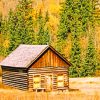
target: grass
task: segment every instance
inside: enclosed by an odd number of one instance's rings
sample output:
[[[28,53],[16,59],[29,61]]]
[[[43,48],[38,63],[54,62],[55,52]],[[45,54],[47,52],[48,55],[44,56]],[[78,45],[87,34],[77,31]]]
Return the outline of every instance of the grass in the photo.
[[[70,89],[71,87],[70,91],[63,92],[59,91],[61,92],[39,92],[39,93],[24,91],[19,90],[6,86],[2,85],[1,81],[1,77],[0,80],[0,100],[100,100],[100,77],[96,78],[70,78]]]

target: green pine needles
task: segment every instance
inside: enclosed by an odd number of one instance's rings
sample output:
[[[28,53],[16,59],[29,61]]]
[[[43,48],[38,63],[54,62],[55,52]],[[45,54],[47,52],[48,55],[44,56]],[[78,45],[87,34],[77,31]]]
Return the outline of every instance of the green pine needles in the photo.
[[[43,18],[41,10],[40,9],[37,21],[38,26],[38,30],[37,37],[38,44],[42,44],[40,45],[44,44],[45,44],[45,45],[50,43],[50,35],[48,26],[46,24],[49,20],[49,15],[47,10],[45,17],[46,18]]]
[[[94,76],[96,68],[96,54],[94,46],[94,40],[92,35],[90,35],[88,41],[88,46],[86,51],[86,55],[83,67],[83,76]]]
[[[32,15],[29,14],[32,13],[32,8],[31,4],[32,5],[30,0],[22,0],[18,2],[20,3],[19,4],[16,9],[17,10],[16,12],[10,11],[9,14],[8,22],[9,24],[8,32],[10,33],[10,42],[9,51],[13,51],[19,44],[34,44],[34,36],[33,32],[34,34],[33,23]]]
[[[72,65],[69,70],[70,76],[73,77],[80,77],[81,76],[82,66],[82,62],[81,53],[81,49],[79,41],[79,37],[76,33],[72,33],[72,45],[70,57],[70,62],[71,60]]]
[[[93,23],[94,21],[93,17],[94,5],[94,1],[90,0],[66,0],[62,3],[62,7],[60,15],[60,23],[58,28],[58,32],[57,36],[58,40],[58,44],[57,48],[60,52],[63,48],[63,45],[66,45],[67,36],[70,34],[71,34],[71,39],[72,47],[70,53],[70,60],[72,64],[72,66],[70,68],[70,76],[73,77],[89,76],[94,75],[95,69],[95,54],[96,56],[94,47],[95,48],[93,44],[94,44],[92,39],[90,39],[91,38],[91,34],[90,36],[88,35],[89,27],[90,25],[91,27],[91,31],[93,28]],[[85,35],[86,37],[86,35],[89,36],[89,39],[87,50],[86,53],[86,57],[84,58],[82,58],[82,52],[80,42],[80,38]],[[59,45],[60,43],[60,47]],[[93,56],[93,60],[92,58]],[[85,62],[84,60],[85,59]]]
[[[2,16],[0,16],[0,36],[3,37],[3,40],[0,40],[0,54],[3,54],[1,55],[6,56],[16,48],[20,44],[41,44],[39,45],[51,44],[53,40],[52,41],[51,36],[57,36],[57,42],[56,49],[61,53],[64,55],[67,45],[66,41],[68,41],[67,39],[71,40],[71,42],[69,44],[71,43],[70,55],[70,57],[68,56],[72,65],[69,69],[70,78],[71,77],[77,77],[94,76],[97,64],[96,53],[94,41],[95,33],[94,34],[95,26],[95,22],[93,13],[95,8],[95,4],[98,2],[95,0],[66,0],[61,4],[60,17],[57,33],[58,34],[51,34],[52,30],[49,29],[51,29],[49,17],[49,11],[48,11],[44,14],[43,14],[41,9],[38,11],[37,9],[34,16],[33,13],[34,9],[32,7],[32,0],[20,0],[18,6],[17,6],[15,11],[10,10],[9,13],[8,17],[6,19],[2,19]],[[88,37],[88,42],[85,47],[83,50],[83,46],[81,46],[80,38],[85,36],[87,39]],[[54,43],[53,43],[54,45],[56,44]],[[65,53],[68,54],[68,52]],[[70,46],[68,49],[69,50]],[[2,46],[2,50],[1,48]],[[83,51],[84,49],[84,53]]]
[[[5,56],[7,55],[15,49],[21,44],[49,44],[50,42],[50,32],[48,27],[47,24],[49,20],[49,15],[48,11],[46,12],[45,17],[46,18],[43,18],[41,10],[40,11],[38,14],[37,19],[38,20],[34,20],[32,13],[33,8],[32,7],[32,1],[30,0],[20,0],[18,5],[17,6],[16,11],[9,10],[11,11],[9,11],[8,20],[7,18],[4,22],[5,24],[7,21],[7,26],[5,26],[4,27],[3,23],[2,24],[3,28],[2,34],[3,34],[5,29],[3,29],[4,28],[8,28],[7,29],[5,33],[9,34],[9,46],[4,54],[6,54]],[[35,28],[38,28],[36,32],[35,29]],[[34,24],[37,23],[37,25]]]

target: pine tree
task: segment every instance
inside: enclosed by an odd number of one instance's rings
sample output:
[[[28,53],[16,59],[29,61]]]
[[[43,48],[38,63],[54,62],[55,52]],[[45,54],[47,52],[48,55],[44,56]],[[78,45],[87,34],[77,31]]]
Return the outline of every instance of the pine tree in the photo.
[[[71,53],[70,58],[71,56],[70,60],[72,64],[72,66],[70,68],[70,76],[73,77],[77,77],[81,76],[81,68],[82,70],[81,61],[81,51],[80,42],[78,41],[80,41],[79,37],[80,39],[80,34],[82,31],[82,24],[80,18],[81,20],[80,16],[81,18],[80,12],[80,8],[79,8],[81,4],[80,4],[79,0],[75,2],[73,1],[75,0],[65,0],[65,1],[62,5],[61,15],[59,16],[61,16],[60,20],[60,24],[58,30],[59,28],[58,33],[58,48],[60,52],[62,48],[63,50],[64,45],[66,45],[66,40],[69,33],[71,33],[72,43]]]
[[[19,45],[15,45],[18,43],[16,42],[18,38],[18,35],[16,31],[17,18],[15,14],[12,10],[9,11],[8,20],[8,31],[10,35],[10,43],[9,50],[8,48],[9,53],[13,51],[11,50],[13,50]]]
[[[19,4],[17,9],[18,9],[17,13],[19,24],[18,28],[19,26],[19,31],[22,27],[22,32],[23,30],[22,35],[22,43],[30,44],[34,44],[34,39],[35,41],[34,36],[33,22],[32,9],[32,0],[22,0],[18,3],[21,3]]]
[[[95,72],[97,63],[96,54],[94,42],[95,32],[95,22],[94,24],[95,21],[93,13],[94,11],[95,5],[94,5],[96,1],[95,0],[93,1],[89,1],[88,5],[87,3],[88,7],[88,13],[89,11],[88,16],[88,22],[87,27],[88,25],[87,31],[88,41],[88,45],[86,51],[86,55],[84,59],[83,66],[83,73],[82,71],[83,76],[93,76]]]
[[[62,3],[61,7],[62,7],[60,15],[60,21],[58,33],[58,39],[62,38],[60,39],[66,39],[66,37],[67,37],[69,32],[71,31],[71,27],[72,15],[72,10],[73,6],[72,8],[73,4],[73,0],[64,0],[66,1]]]
[[[81,59],[81,53],[80,40],[81,36],[82,36],[86,35],[85,36],[89,34],[88,31],[88,27],[90,26],[90,22],[92,23],[94,22],[93,17],[93,11],[94,5],[94,1],[88,0],[65,0],[62,5],[62,7],[60,15],[60,23],[58,29],[57,37],[58,43],[57,48],[61,53],[63,49],[66,45],[66,42],[68,34],[71,33],[72,42],[71,40],[72,45],[70,58],[72,63],[72,67],[70,67],[70,75],[73,77],[78,76],[82,76],[82,69],[83,71],[82,63],[83,59]],[[93,23],[91,27],[92,29],[93,27]],[[86,33],[88,34],[83,34]]]
[[[50,40],[49,31],[48,26],[47,28],[46,24],[49,20],[49,16],[47,11],[45,19],[43,18],[41,10],[39,12],[38,19],[38,23],[39,27],[38,32],[38,37],[37,41],[38,39],[38,44],[48,44]]]
[[[72,8],[73,4],[73,0],[65,0],[61,5],[60,19],[60,22],[58,27],[57,38],[57,47],[56,47],[59,52],[62,53],[61,51],[63,50],[63,47],[65,47],[66,42],[65,42],[67,37],[70,32],[71,34],[71,29],[72,15],[72,10],[73,6]]]
[[[47,10],[45,17],[44,21],[45,19],[45,28],[44,26],[45,31],[44,36],[45,40],[45,44],[50,44],[51,40],[50,42],[50,31],[48,26],[49,18],[49,12]]]
[[[83,76],[93,76],[95,72],[96,68],[96,57],[94,45],[94,40],[92,35],[89,36],[89,37],[87,50],[86,53],[86,55],[84,63],[84,67]]]
[[[61,7],[60,20],[60,22],[58,27],[57,40],[57,45],[58,43],[57,48],[59,52],[60,50],[60,53],[63,49],[64,46],[65,48],[67,36],[71,33],[73,32],[74,28],[74,21],[75,17],[77,17],[76,20],[77,25],[78,23],[77,29],[78,27],[77,31],[78,31],[77,33],[81,35],[86,35],[87,27],[88,27],[88,23],[91,19],[91,12],[93,11],[92,8],[93,4],[92,6],[92,1],[90,0],[66,0],[62,3]]]
[[[34,39],[35,41],[34,36],[33,24],[32,13],[32,4],[31,0],[22,0],[20,1],[19,2],[19,3],[16,9],[16,12],[14,12],[10,11],[9,16],[8,22],[9,24],[10,42],[10,44],[9,51],[13,51],[19,44],[34,44]]]
[[[81,62],[82,64],[81,60],[82,62],[81,57],[81,50],[79,40],[79,36],[77,36],[76,32],[74,35],[73,33],[72,40],[73,38],[72,42],[71,55],[70,60],[72,64],[72,66],[70,68],[69,72],[71,77],[80,77],[81,76],[82,66]]]
[[[77,23],[77,29],[78,27],[77,32],[79,34],[83,33],[82,32],[82,21],[81,23],[82,19],[80,12],[81,13],[80,7],[81,9],[81,5],[80,0],[75,1],[73,0],[64,0],[66,1],[62,3],[62,7],[60,15],[60,23],[58,28],[57,39],[58,40],[57,43],[58,41],[57,45],[58,43],[57,47],[58,51],[60,51],[61,52],[66,45],[66,42],[68,35],[74,32],[75,34],[74,30],[75,30],[74,26],[75,28],[75,23]]]
[[[73,23],[74,28],[73,26],[72,29],[71,38],[72,42],[71,40],[72,46],[71,44],[72,48],[71,46],[70,57],[70,61],[72,64],[72,65],[69,69],[70,76],[73,77],[78,77],[82,76],[81,73],[82,69],[82,65],[81,62],[82,64],[81,53],[80,38],[81,37],[79,33],[81,32],[79,32],[80,28],[79,30],[80,27],[78,27],[79,25],[78,20],[77,22],[78,15],[77,11],[75,15],[73,16],[76,16],[72,18],[74,18]]]

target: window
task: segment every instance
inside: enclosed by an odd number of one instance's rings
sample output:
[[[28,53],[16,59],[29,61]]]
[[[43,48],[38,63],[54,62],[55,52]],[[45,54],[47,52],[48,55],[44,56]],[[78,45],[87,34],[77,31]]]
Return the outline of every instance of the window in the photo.
[[[39,75],[34,75],[33,78],[33,88],[36,89],[41,88],[41,76]]]
[[[64,87],[64,78],[63,74],[59,75],[58,74],[57,81],[57,87]]]

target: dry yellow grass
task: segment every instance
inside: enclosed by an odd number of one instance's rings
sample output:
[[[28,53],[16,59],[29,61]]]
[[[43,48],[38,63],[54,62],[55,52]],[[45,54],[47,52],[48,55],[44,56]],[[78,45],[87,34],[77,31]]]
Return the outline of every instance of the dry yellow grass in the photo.
[[[59,91],[61,92],[42,92],[36,93],[32,92],[24,91],[19,90],[5,86],[1,84],[0,89],[0,100],[100,100],[100,77],[98,78],[71,78],[70,81],[70,89],[71,87],[70,91],[63,92]],[[1,77],[0,79],[1,81]]]

